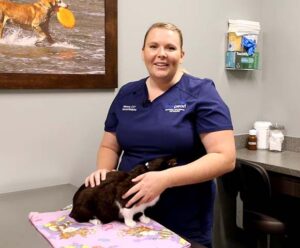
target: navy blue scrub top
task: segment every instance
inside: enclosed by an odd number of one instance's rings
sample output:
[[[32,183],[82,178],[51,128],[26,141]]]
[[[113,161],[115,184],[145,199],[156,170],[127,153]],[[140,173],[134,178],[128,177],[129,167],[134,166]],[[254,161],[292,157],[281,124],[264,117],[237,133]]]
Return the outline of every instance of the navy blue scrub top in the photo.
[[[181,165],[191,162],[206,154],[198,134],[224,130],[233,130],[229,109],[216,91],[214,83],[208,79],[200,79],[184,73],[179,82],[174,85],[163,94],[150,103],[148,99],[148,93],[146,85],[146,78],[124,85],[119,91],[110,108],[105,124],[105,131],[115,133],[123,154],[119,166],[119,170],[128,171],[138,164],[144,163],[157,157],[172,156],[177,157],[177,162]],[[163,192],[158,203],[153,207],[148,209],[146,214],[182,236],[203,244],[209,244],[211,240],[212,217],[215,188],[213,181],[172,188]]]

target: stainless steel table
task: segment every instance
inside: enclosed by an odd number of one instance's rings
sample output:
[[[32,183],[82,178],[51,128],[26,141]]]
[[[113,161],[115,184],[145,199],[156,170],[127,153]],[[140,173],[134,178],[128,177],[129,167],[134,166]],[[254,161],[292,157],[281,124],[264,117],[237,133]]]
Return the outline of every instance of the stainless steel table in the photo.
[[[22,247],[27,248],[47,248],[51,247],[49,243],[42,236],[33,226],[28,219],[28,214],[31,212],[49,212],[58,210],[72,203],[72,198],[77,188],[70,184],[64,184],[55,186],[30,190],[16,192],[10,193],[0,194],[0,247],[14,248],[18,248]],[[205,248],[202,246],[194,243],[191,248]]]
[[[75,186],[68,184],[56,186],[10,193],[0,194],[0,247],[15,248],[19,247],[38,248],[47,248],[51,247],[47,241],[35,229],[28,220],[28,215],[30,211],[43,212],[58,210],[72,203],[72,197],[77,189]]]

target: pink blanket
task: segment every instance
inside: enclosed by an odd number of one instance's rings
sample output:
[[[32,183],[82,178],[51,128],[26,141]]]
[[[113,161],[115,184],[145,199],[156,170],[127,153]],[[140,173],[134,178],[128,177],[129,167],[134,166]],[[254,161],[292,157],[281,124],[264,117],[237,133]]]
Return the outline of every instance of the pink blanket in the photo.
[[[78,223],[69,216],[70,210],[61,210],[63,211],[49,212],[44,213],[32,212],[28,215],[31,222],[35,227],[50,243],[54,248],[137,248],[185,248],[190,247],[190,244],[185,240],[179,236],[153,220],[147,225],[139,223],[133,228],[128,227],[124,224],[119,222],[114,222],[102,225],[95,225],[88,223]]]

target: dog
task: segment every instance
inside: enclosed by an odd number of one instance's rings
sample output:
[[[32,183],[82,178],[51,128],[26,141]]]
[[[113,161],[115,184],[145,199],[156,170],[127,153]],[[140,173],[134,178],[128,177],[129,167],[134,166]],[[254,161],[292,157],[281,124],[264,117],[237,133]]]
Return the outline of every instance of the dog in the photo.
[[[46,40],[51,44],[55,42],[54,41],[49,32],[49,24],[51,16],[61,7],[67,8],[69,6],[60,0],[40,0],[34,3],[17,3],[11,2],[7,0],[0,0],[0,38],[4,37],[3,36],[3,30],[8,20],[14,23],[19,25],[24,29],[32,29],[38,37],[37,43],[41,43]]]
[[[78,222],[89,222],[96,224],[105,224],[117,220],[123,219],[126,225],[133,228],[137,223],[133,220],[134,215],[138,213],[143,213],[138,219],[143,223],[147,223],[151,220],[144,215],[144,210],[148,207],[154,206],[159,199],[159,196],[148,203],[142,204],[138,206],[133,205],[132,207],[128,208],[125,207],[126,203],[131,197],[124,199],[122,197],[135,183],[131,180],[141,174],[151,171],[158,171],[178,165],[175,158],[157,158],[145,164],[137,165],[135,168],[128,172],[118,171],[112,171],[107,174],[106,180],[102,181],[101,184],[93,188],[91,187],[87,187],[83,184],[74,195],[73,200],[73,207],[70,216]]]

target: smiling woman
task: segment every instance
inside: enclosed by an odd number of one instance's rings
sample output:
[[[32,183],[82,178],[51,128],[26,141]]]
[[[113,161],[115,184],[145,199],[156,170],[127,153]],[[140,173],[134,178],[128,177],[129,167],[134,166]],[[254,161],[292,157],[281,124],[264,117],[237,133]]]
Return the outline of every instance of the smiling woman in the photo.
[[[152,101],[160,95],[167,89],[177,82],[183,74],[182,70],[179,70],[179,65],[183,62],[184,53],[182,49],[182,36],[181,32],[171,26],[162,28],[164,24],[157,24],[152,26],[146,34],[142,51],[143,57],[145,64],[150,76],[147,82],[148,88],[153,88],[152,95],[149,95],[149,99]]]
[[[129,171],[139,164],[143,164],[156,158],[163,157],[176,157],[178,165],[162,171],[154,171],[145,173],[133,179],[134,184],[122,197],[127,200],[126,207],[130,208],[150,202],[160,195],[160,199],[156,205],[149,209],[148,216],[186,238],[207,247],[211,247],[212,218],[215,192],[215,187],[213,179],[233,169],[235,161],[235,146],[229,109],[218,94],[212,81],[208,79],[201,79],[183,72],[181,65],[184,59],[183,42],[181,31],[174,25],[169,23],[155,23],[147,30],[142,50],[142,54],[149,76],[126,84],[120,89],[109,110],[105,124],[105,132],[98,153],[97,169],[86,178],[85,184],[93,186],[105,178],[107,172],[117,168],[122,171]]]

